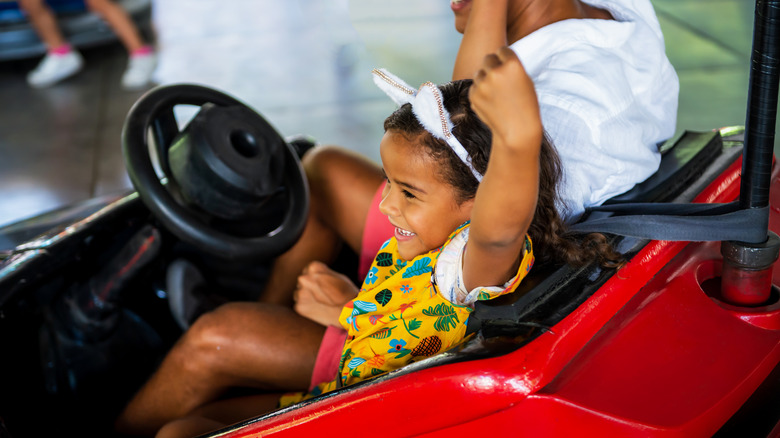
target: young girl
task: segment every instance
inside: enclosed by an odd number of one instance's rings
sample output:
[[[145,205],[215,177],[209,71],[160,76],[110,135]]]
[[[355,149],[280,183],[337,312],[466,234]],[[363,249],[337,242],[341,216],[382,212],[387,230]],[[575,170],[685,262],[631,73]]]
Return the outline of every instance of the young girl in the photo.
[[[552,145],[544,138],[533,86],[513,52],[507,48],[491,58],[474,81],[466,80],[448,83],[438,88],[427,82],[416,91],[385,70],[374,70],[375,82],[398,103],[403,105],[385,121],[385,133],[379,148],[387,181],[379,208],[395,228],[394,236],[381,247],[356,298],[343,307],[337,323],[346,330],[346,341],[341,352],[337,380],[320,383],[310,393],[285,396],[282,401],[284,405],[369,378],[447,350],[464,342],[467,320],[475,301],[491,299],[514,290],[534,264],[534,245],[540,259],[580,263],[595,258],[605,261],[617,259],[602,237],[590,236],[595,245],[580,246],[562,233],[565,227],[555,208],[560,165]],[[522,119],[523,123],[509,123],[505,121]]]
[[[513,291],[535,262],[553,260],[581,263],[595,258],[607,263],[618,258],[601,235],[584,246],[565,234],[565,227],[556,210],[556,185],[561,170],[554,150],[544,138],[533,86],[513,51],[506,49],[488,57],[474,81],[451,82],[440,87],[427,83],[415,90],[385,71],[376,71],[376,82],[402,106],[387,119],[380,149],[387,184],[382,195],[381,209],[395,227],[395,234],[379,251],[357,297],[343,306],[337,322],[346,331],[346,339],[328,353],[328,336],[312,328],[298,315],[283,313],[283,308],[266,309],[264,318],[253,318],[254,324],[264,320],[267,326],[250,328],[264,331],[268,343],[254,350],[264,354],[252,368],[265,374],[252,384],[245,377],[234,382],[265,389],[299,386],[302,377],[291,371],[310,360],[309,331],[323,339],[316,365],[301,368],[310,374],[323,363],[333,363],[311,392],[285,395],[280,402],[282,406],[390,371],[461,344],[465,338],[466,322],[475,301],[488,299]],[[177,351],[168,357],[122,416],[122,423],[137,426],[150,419],[138,415],[141,407],[158,421],[175,406],[186,416],[161,428],[158,437],[195,435],[273,408],[280,400],[261,396],[215,401],[226,388],[202,389],[200,375],[187,375],[188,389],[167,388],[167,376],[187,374],[188,351]],[[209,394],[193,408],[184,408],[199,394]],[[227,385],[231,373],[220,373],[219,385]],[[224,345],[241,340],[222,339]]]

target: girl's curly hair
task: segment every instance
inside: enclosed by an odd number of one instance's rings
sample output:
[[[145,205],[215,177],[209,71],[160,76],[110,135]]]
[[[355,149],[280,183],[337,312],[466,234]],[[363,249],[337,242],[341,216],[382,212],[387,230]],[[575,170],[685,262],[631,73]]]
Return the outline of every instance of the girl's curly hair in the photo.
[[[622,262],[622,256],[616,252],[603,234],[593,233],[583,236],[570,233],[558,210],[564,207],[558,195],[558,185],[562,175],[560,159],[546,134],[542,142],[540,154],[539,196],[534,217],[528,231],[533,242],[535,257],[539,263],[565,263],[581,266],[595,260],[605,267],[618,267]],[[439,177],[456,189],[456,202],[461,203],[475,196],[479,184],[468,168],[457,156],[445,142],[434,137],[423,128],[414,115],[410,104],[405,104],[388,117],[384,124],[385,131],[393,130],[415,140],[424,147],[426,153],[442,165],[438,167]],[[438,86],[443,96],[443,102],[454,124],[452,132],[468,152],[477,171],[485,173],[490,155],[492,136],[490,130],[476,115],[471,108],[468,95],[472,80],[459,80]]]

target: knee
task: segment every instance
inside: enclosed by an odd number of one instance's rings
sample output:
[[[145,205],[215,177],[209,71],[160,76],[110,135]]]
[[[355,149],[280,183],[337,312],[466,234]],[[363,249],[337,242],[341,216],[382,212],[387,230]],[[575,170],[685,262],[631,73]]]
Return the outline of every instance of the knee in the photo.
[[[310,182],[325,183],[329,181],[339,170],[343,171],[344,166],[350,157],[350,153],[343,148],[336,146],[318,146],[307,151],[302,160],[303,167]]]
[[[237,303],[227,303],[212,311],[206,313],[199,317],[183,335],[175,350],[189,366],[198,367],[204,366],[215,367],[219,360],[224,360],[226,347],[234,337],[236,330],[244,330],[236,321]]]
[[[319,146],[308,151],[304,156],[302,162],[309,184],[312,206],[316,215],[325,214],[330,214],[333,207],[334,200],[353,189],[352,182],[348,179],[354,177],[355,163],[354,153],[338,146]],[[322,209],[322,213],[316,213]]]

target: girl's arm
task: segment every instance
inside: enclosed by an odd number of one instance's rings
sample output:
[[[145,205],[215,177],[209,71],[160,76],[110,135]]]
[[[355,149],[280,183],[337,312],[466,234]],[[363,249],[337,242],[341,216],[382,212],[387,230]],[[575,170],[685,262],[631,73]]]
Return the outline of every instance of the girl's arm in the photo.
[[[507,18],[508,0],[473,0],[468,19],[459,48],[453,71],[453,80],[466,79],[472,79],[481,65],[485,55],[496,52],[499,48],[507,45]]]
[[[539,173],[539,156],[543,133],[538,103],[533,84],[516,55],[510,48],[502,47],[497,54],[485,56],[482,67],[476,75],[470,94],[472,108],[492,131],[492,149],[487,170],[477,192],[472,212],[469,239],[465,250],[463,271],[465,284],[468,290],[481,286],[495,286],[502,285],[514,276],[520,261],[526,233],[533,218],[538,197]]]

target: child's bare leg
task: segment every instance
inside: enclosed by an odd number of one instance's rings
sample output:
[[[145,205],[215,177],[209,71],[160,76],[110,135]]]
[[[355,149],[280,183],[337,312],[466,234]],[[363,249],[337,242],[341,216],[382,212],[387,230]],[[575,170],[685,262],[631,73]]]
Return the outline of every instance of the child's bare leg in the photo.
[[[292,295],[298,277],[309,262],[316,260],[328,263],[332,262],[338,253],[342,242],[358,253],[360,252],[365,222],[373,198],[383,179],[380,167],[361,155],[339,147],[324,146],[311,149],[304,157],[303,164],[309,181],[311,197],[309,218],[302,236],[294,246],[275,260],[268,282],[260,301],[288,306],[292,304]]]
[[[156,438],[163,438],[192,437],[219,429],[231,424],[257,416],[275,409],[277,405],[280,394],[260,394],[251,396],[240,397],[217,401],[196,410],[191,415],[167,424],[157,433]]]
[[[132,20],[125,10],[119,5],[113,1],[109,0],[86,0],[85,2],[89,9],[102,17],[112,28],[124,45],[129,53],[144,47],[145,44]]]
[[[294,313],[290,308],[243,302],[227,304],[199,318],[170,351],[157,370],[130,402],[118,419],[116,424],[118,432],[136,435],[152,435],[166,423],[190,415],[198,408],[219,399],[227,389],[234,387],[249,387],[274,392],[307,390],[319,347],[325,328]]]
[[[21,9],[25,11],[28,19],[39,37],[47,47],[49,51],[67,43],[59,29],[55,16],[49,7],[45,4],[43,0],[19,0],[18,3]]]

